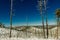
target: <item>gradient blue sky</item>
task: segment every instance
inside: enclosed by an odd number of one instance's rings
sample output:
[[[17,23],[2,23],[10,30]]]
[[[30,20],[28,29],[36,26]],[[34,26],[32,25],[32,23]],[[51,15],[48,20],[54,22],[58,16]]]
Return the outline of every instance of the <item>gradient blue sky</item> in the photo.
[[[15,26],[26,25],[26,16],[28,16],[28,21],[29,25],[41,25],[42,23],[41,24],[41,19],[40,12],[37,7],[38,3],[37,4],[38,0],[21,0],[23,1],[19,0],[14,0],[13,5],[13,15],[14,13],[13,20],[13,26]],[[10,0],[0,0],[0,22],[1,22],[7,26],[11,25],[10,24],[10,14],[9,16],[10,8]],[[56,24],[55,12],[57,8],[60,8],[60,0],[48,0],[47,4],[48,10],[47,8],[48,18],[48,23],[49,25],[54,24]],[[44,20],[45,22],[45,18],[44,16]]]

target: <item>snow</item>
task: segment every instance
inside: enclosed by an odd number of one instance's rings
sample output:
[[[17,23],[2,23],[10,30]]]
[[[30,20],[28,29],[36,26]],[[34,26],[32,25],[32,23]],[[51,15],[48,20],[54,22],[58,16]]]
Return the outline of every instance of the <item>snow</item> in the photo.
[[[60,40],[60,39],[44,39],[32,38],[0,38],[0,40]]]
[[[20,40],[21,39],[21,40],[57,40],[56,38],[49,37],[48,39],[47,38],[43,39],[43,36],[38,36],[39,34],[34,34],[34,33],[26,32],[26,31],[17,31],[17,30],[11,30],[12,31],[12,37],[11,38],[9,38],[10,29],[7,29],[7,28],[0,28],[0,38],[1,40]],[[40,29],[32,28],[29,31],[31,30],[32,32],[34,29],[36,29],[36,31],[40,30],[41,31]],[[60,37],[59,37],[60,38]],[[59,40],[59,39],[58,40]]]

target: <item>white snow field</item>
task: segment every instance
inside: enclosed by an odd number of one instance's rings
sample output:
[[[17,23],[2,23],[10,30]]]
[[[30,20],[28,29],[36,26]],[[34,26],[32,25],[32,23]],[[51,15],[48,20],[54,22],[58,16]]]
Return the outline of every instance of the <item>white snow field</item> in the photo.
[[[60,39],[44,39],[32,38],[0,38],[0,40],[60,40]]]
[[[13,37],[9,38],[10,29],[4,28],[0,28],[0,40],[60,40],[60,39],[58,39],[50,37],[47,39],[48,38],[44,39],[43,39],[42,35],[37,34],[33,33],[39,30],[41,30],[38,32],[42,32],[40,31],[42,30],[38,29],[32,27],[29,31],[27,28],[28,32],[24,31],[22,31],[12,30],[12,36]],[[36,29],[36,31],[34,31],[32,30]],[[31,33],[31,31],[32,31],[32,32]],[[39,36],[38,37],[38,35],[39,35]]]

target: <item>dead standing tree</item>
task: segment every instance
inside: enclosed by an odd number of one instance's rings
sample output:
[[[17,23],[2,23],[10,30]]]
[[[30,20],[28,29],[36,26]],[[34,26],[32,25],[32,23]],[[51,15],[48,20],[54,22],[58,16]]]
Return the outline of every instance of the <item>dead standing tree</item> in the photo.
[[[46,6],[47,3],[47,0],[39,0],[39,2],[40,12],[42,20],[43,31],[44,39],[45,37],[45,32],[44,23],[44,19],[43,8],[46,16],[46,27],[47,31],[46,29],[47,33],[47,39],[48,37],[48,21],[47,16],[48,18],[47,14],[46,9],[47,4]]]
[[[47,33],[47,37],[48,39],[48,34],[49,36],[48,31],[48,20],[47,9],[47,0],[44,0],[44,5],[46,17],[46,27],[47,31],[46,29]]]
[[[9,37],[11,37],[11,33],[12,25],[12,14],[13,8],[12,10],[13,4],[13,0],[10,0],[11,3],[10,8],[10,33]]]
[[[44,15],[42,14],[43,12],[43,1],[41,0],[39,0],[39,4],[40,12],[42,20],[42,21],[43,33],[44,38],[45,38],[45,34],[44,25]]]

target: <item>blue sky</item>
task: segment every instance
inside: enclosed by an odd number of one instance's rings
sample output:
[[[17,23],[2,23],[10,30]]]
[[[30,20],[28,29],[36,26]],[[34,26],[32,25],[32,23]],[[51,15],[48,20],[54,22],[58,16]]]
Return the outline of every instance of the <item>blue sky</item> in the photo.
[[[36,2],[39,0],[21,0],[23,1],[19,0],[14,0],[13,5],[13,13],[14,17],[13,15],[13,19],[12,23],[13,21],[13,26],[15,26],[26,25],[26,16],[28,16],[28,21],[29,25],[41,25],[42,24],[41,21],[42,23],[41,19],[40,12],[37,7],[38,3]],[[10,26],[10,13],[9,15],[10,9],[10,0],[0,0],[0,22],[1,22],[7,26]],[[47,11],[48,15],[48,23],[49,25],[56,24],[56,22],[55,13],[56,9],[60,8],[60,0],[48,0],[47,3],[47,7],[48,7]],[[45,15],[44,17],[44,22],[45,20]]]

